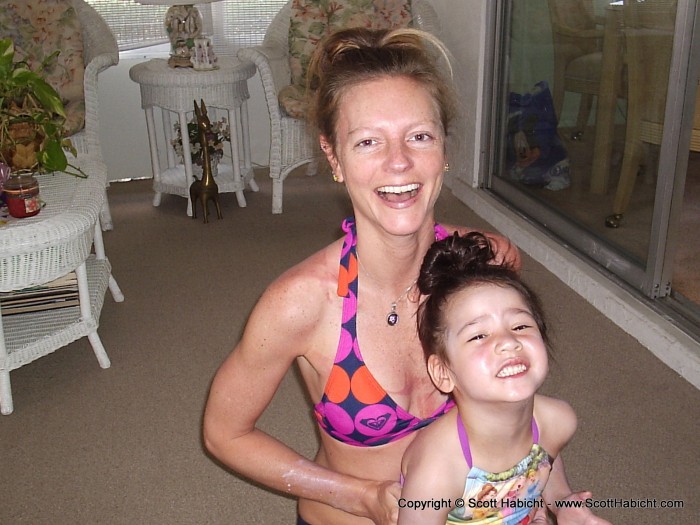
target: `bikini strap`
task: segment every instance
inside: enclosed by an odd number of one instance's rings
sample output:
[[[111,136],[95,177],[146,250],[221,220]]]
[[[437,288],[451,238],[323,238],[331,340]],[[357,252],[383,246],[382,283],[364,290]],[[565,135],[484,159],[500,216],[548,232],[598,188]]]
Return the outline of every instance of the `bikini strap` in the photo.
[[[358,264],[355,247],[357,242],[354,217],[347,217],[342,224],[342,228],[346,235],[344,237],[339,265],[337,292],[338,297],[348,297],[351,295],[357,296],[357,288]]]
[[[354,216],[345,218],[342,224],[342,229],[345,233],[341,253],[338,276],[337,293],[338,297],[353,298],[355,304],[357,295],[359,265],[356,252],[357,236]],[[438,240],[445,239],[449,234],[441,224],[434,223],[435,238]],[[350,305],[351,310],[356,306]]]
[[[534,444],[538,444],[539,440],[539,431],[538,426],[534,417],[534,415],[531,422],[533,441]]]
[[[472,457],[467,433],[462,420],[457,412],[457,430],[463,454],[469,468],[471,469],[472,465]],[[531,426],[534,444],[539,444],[539,430],[534,415],[531,421]]]
[[[435,223],[434,227],[435,235],[435,239],[438,240],[442,240],[446,238],[450,235],[446,228],[444,228],[441,224],[437,223]]]
[[[472,468],[472,457],[467,433],[461,418],[457,411],[457,429],[460,442],[463,454],[467,464],[470,469]]]

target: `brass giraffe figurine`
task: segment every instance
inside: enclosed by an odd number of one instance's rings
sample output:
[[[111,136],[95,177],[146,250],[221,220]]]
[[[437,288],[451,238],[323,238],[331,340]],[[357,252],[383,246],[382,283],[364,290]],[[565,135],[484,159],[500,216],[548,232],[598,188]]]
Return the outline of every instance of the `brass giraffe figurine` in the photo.
[[[194,100],[194,108],[200,136],[200,141],[203,149],[202,178],[194,181],[190,186],[189,192],[192,205],[192,218],[196,219],[197,201],[201,202],[204,218],[204,223],[208,223],[208,209],[207,204],[209,200],[213,200],[216,208],[218,219],[222,219],[218,196],[218,187],[212,174],[210,157],[208,147],[207,132],[211,129],[211,124],[207,114],[207,110],[204,101],[201,99],[201,110]]]

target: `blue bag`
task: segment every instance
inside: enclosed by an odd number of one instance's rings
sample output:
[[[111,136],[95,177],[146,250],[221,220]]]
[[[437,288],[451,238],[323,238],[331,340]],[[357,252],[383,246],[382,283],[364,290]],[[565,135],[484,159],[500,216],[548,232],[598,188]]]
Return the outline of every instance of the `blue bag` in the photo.
[[[541,81],[535,85],[532,91],[524,94],[510,92],[509,99],[507,150],[506,159],[509,178],[529,185],[541,186],[549,190],[559,190],[567,188],[570,184],[569,161],[568,154],[557,132],[557,118],[555,114],[553,101],[547,81]]]

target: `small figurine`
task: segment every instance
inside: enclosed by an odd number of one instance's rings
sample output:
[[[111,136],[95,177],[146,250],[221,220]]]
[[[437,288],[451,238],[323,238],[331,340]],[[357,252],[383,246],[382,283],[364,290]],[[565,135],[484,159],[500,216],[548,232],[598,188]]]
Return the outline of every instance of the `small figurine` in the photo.
[[[210,38],[206,37],[201,37],[194,39],[194,49],[191,58],[192,64],[195,70],[210,70],[218,68],[216,64],[217,60]]]
[[[192,205],[192,218],[196,219],[197,200],[201,203],[204,217],[204,223],[208,223],[208,209],[207,204],[210,199],[214,202],[217,213],[218,219],[222,219],[218,196],[218,187],[213,176],[207,139],[207,134],[211,128],[211,124],[207,114],[207,110],[204,101],[200,100],[201,108],[197,106],[196,101],[194,101],[194,107],[198,128],[200,135],[200,142],[204,145],[202,149],[203,156],[202,169],[202,178],[194,181],[190,186],[189,192]]]
[[[200,36],[202,28],[202,20],[201,15],[194,5],[175,5],[170,7],[166,13],[165,24],[166,32],[171,43],[171,55],[168,61],[169,67],[192,67],[191,57],[193,52],[194,40]]]

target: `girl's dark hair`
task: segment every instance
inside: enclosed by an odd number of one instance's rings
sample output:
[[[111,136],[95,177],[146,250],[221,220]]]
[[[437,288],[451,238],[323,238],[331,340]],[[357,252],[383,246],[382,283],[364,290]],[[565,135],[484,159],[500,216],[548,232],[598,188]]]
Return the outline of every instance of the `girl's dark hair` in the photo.
[[[414,80],[429,92],[438,111],[445,136],[456,113],[456,98],[451,78],[451,66],[449,60],[449,53],[443,43],[432,34],[412,28],[402,28],[390,30],[381,30],[356,27],[337,31],[324,38],[317,46],[310,60],[307,76],[309,101],[309,122],[335,146],[338,111],[343,94],[350,88],[360,83],[384,77],[404,77]]]
[[[529,287],[523,283],[519,276],[509,263],[496,263],[494,249],[486,236],[478,232],[470,232],[462,237],[456,231],[453,235],[434,243],[428,251],[423,261],[417,283],[421,294],[427,296],[419,306],[417,318],[419,338],[423,347],[426,359],[434,353],[442,360],[447,362],[445,347],[445,333],[446,327],[444,312],[448,299],[453,295],[469,287],[486,284],[512,288],[521,295],[533,316],[547,348],[549,343],[543,312],[539,299]]]

